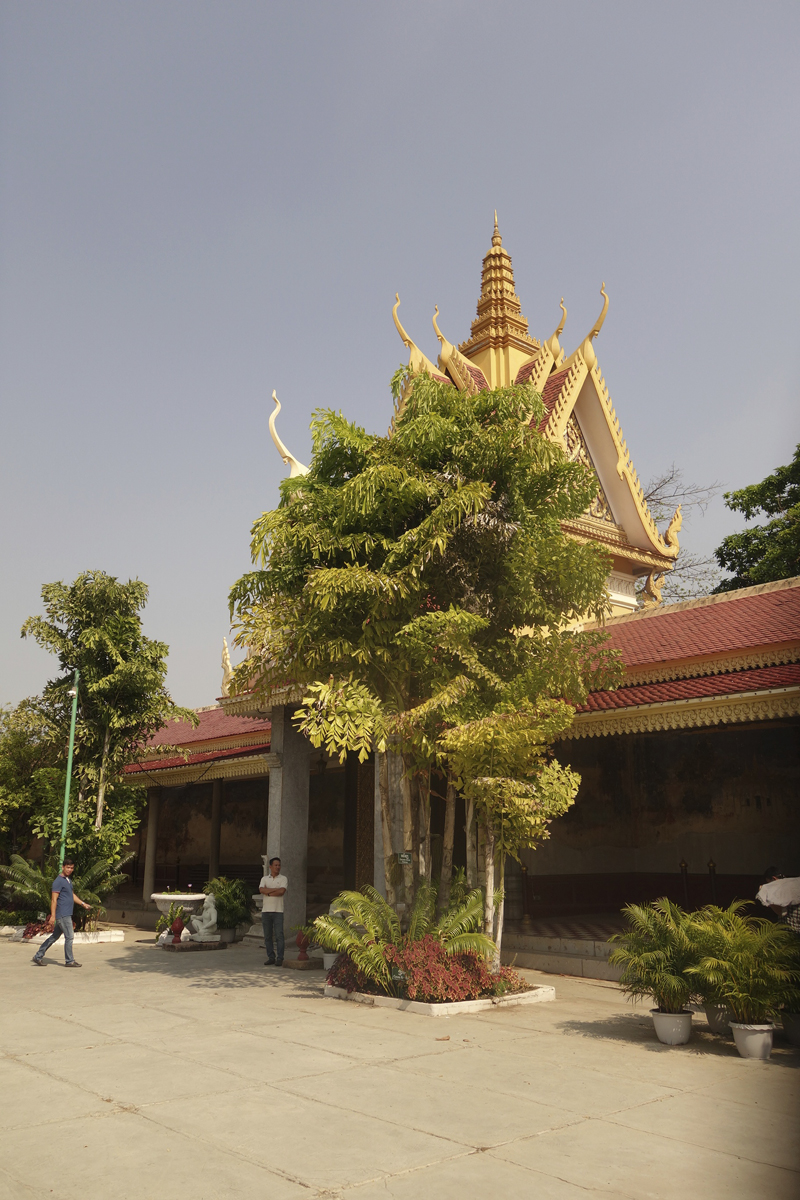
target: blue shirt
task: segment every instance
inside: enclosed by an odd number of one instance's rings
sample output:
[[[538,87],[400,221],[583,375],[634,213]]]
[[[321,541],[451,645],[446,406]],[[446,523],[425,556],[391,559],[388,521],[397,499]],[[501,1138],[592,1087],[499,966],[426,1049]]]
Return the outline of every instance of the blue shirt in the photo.
[[[74,907],[73,890],[71,879],[61,874],[52,882],[51,893],[58,893],[55,917],[59,918],[72,916]]]

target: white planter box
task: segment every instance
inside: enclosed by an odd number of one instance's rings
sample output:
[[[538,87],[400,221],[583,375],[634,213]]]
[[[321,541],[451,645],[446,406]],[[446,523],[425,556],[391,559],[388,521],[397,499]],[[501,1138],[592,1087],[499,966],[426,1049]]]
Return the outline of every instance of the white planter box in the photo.
[[[5,925],[0,927],[0,936],[5,937],[11,937],[13,938],[17,931],[23,931],[26,926],[18,925]]]
[[[110,942],[124,942],[125,931],[121,929],[113,929],[94,932],[74,932],[74,944],[90,944]],[[43,933],[29,939],[26,944],[40,945],[52,935]],[[17,927],[12,937],[14,941],[23,941],[24,927]],[[58,940],[63,943],[63,936]]]
[[[555,987],[542,985],[524,992],[511,994],[507,996],[466,1001],[438,1003],[428,1003],[384,996],[376,996],[353,992],[349,993],[343,988],[326,985],[324,989],[325,998],[357,1002],[367,1005],[397,1009],[427,1016],[437,1017],[479,1012],[502,1007],[510,1007],[552,1001],[556,999]]]

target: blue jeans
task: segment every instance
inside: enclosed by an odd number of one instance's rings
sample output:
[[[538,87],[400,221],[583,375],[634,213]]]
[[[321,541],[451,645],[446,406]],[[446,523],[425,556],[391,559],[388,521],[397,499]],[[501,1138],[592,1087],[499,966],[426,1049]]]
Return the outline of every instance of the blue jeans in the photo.
[[[269,960],[275,960],[276,955],[273,949],[273,932],[275,939],[278,963],[283,961],[285,944],[284,939],[284,912],[262,912],[262,926],[264,934],[264,941],[267,954]]]
[[[65,960],[68,965],[74,961],[73,952],[73,938],[74,934],[72,916],[55,918],[53,933],[41,946],[35,955],[36,961],[41,961],[47,951],[63,934],[65,941]]]

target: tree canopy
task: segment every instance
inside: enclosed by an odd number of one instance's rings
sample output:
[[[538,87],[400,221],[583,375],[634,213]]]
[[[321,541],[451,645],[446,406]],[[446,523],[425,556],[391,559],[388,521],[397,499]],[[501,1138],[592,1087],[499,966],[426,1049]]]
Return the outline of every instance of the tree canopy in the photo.
[[[176,707],[165,686],[168,646],[144,636],[140,616],[148,598],[148,586],[137,579],[123,582],[99,570],[82,573],[71,585],[59,582],[42,586],[45,615],[27,618],[21,636],[33,638],[57,657],[61,673],[46,685],[40,702],[48,712],[51,732],[63,753],[69,724],[70,695],[75,669],[80,671],[75,769],[82,798],[90,793],[94,798],[96,828],[102,826],[107,793],[121,782],[125,765],[135,758],[146,740],[171,719],[198,720],[192,711]]]
[[[616,667],[599,630],[583,631],[583,623],[606,612],[605,582],[611,563],[598,546],[566,537],[560,523],[585,512],[598,488],[594,474],[536,431],[543,412],[540,398],[530,387],[514,387],[468,396],[425,375],[408,382],[402,369],[392,380],[396,397],[403,396],[388,436],[371,435],[331,410],[317,410],[312,425],[314,457],[308,474],[283,481],[280,506],[257,520],[252,530],[253,569],[232,587],[231,604],[239,644],[247,646],[249,658],[237,669],[235,687],[267,690],[295,685],[307,690],[297,721],[313,743],[339,755],[395,748],[403,754],[402,794],[404,846],[424,844],[425,787],[415,814],[412,781],[436,765],[455,778],[443,736],[446,730],[501,714],[520,714],[535,724],[543,717],[543,698],[562,705],[562,732],[590,685],[614,682]],[[384,845],[388,882],[392,815],[384,807]],[[526,780],[541,772],[545,756],[527,756]],[[420,874],[430,869],[430,857],[419,853]],[[413,869],[407,866],[405,883],[407,898]]]
[[[800,574],[800,445],[798,445],[790,464],[778,468],[759,483],[724,494],[726,506],[733,511],[741,512],[748,522],[761,515],[772,519],[725,538],[715,552],[718,565],[731,574],[714,589],[717,593],[791,577]]]

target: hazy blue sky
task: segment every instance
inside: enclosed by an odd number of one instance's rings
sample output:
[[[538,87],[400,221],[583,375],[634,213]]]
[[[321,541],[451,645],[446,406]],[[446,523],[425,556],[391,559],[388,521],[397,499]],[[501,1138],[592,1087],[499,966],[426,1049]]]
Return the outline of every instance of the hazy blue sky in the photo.
[[[266,428],[275,386],[284,406],[278,428],[296,456],[308,459],[310,414],[319,405],[336,406],[374,431],[385,431],[390,415],[388,377],[406,355],[390,319],[394,292],[401,292],[403,323],[429,357],[438,351],[430,315],[438,302],[442,330],[454,343],[468,336],[496,206],[532,334],[550,336],[565,296],[567,352],[584,338],[599,311],[599,284],[605,279],[611,305],[596,351],[641,478],[678,462],[692,479],[739,488],[787,461],[798,438],[800,7],[797,3],[477,3],[467,0],[272,3],[139,0],[135,1],[2,3],[0,86],[2,174],[2,589],[0,593],[0,702],[15,702],[44,684],[53,662],[18,633],[24,617],[40,610],[40,585],[96,568],[150,584],[146,631],[171,645],[169,683],[178,702],[200,705],[218,695],[228,587],[248,565],[249,527],[257,514],[275,504],[283,470]],[[708,551],[737,523],[720,501],[684,528],[683,545]]]

